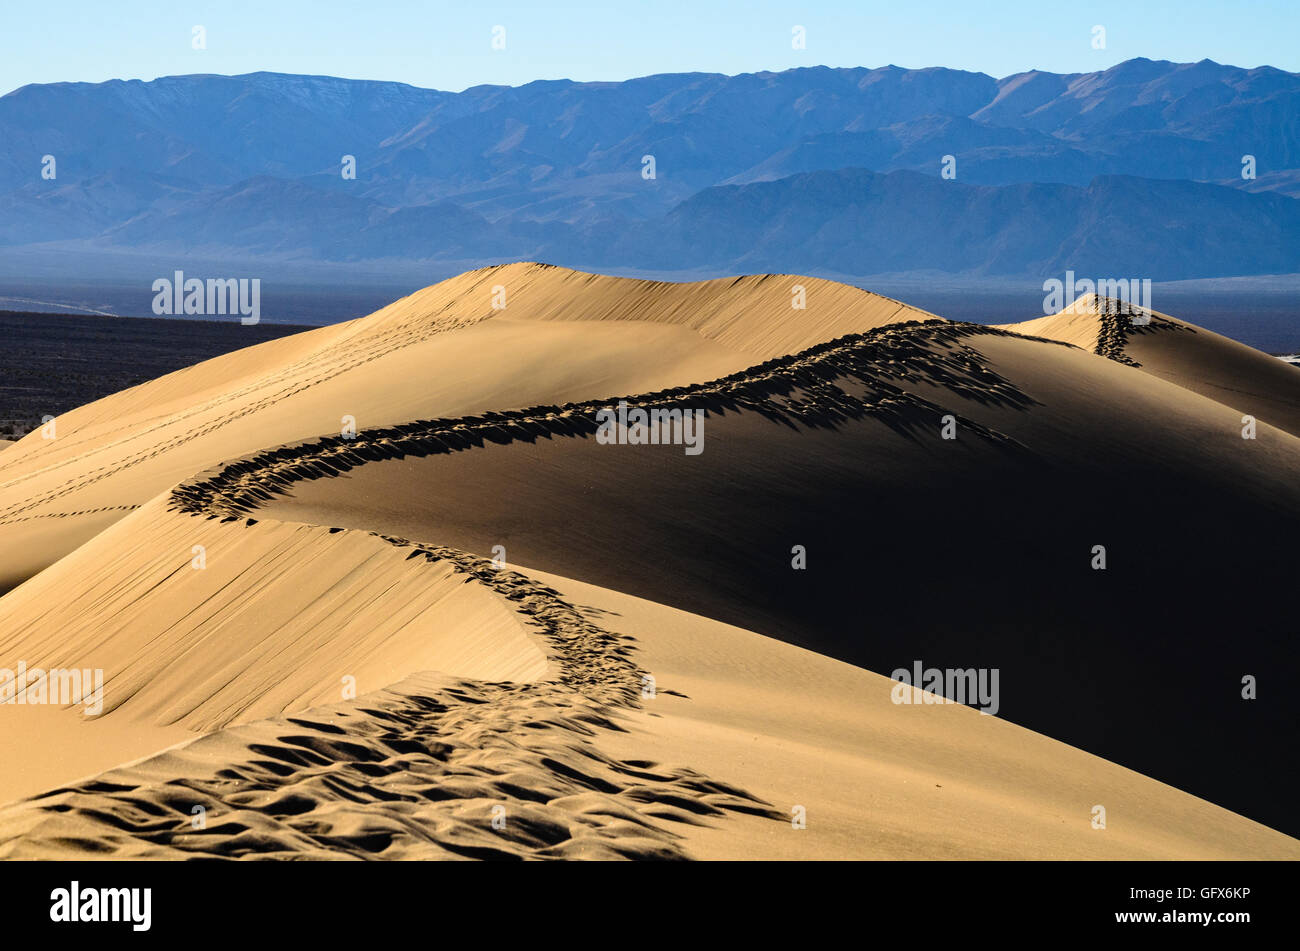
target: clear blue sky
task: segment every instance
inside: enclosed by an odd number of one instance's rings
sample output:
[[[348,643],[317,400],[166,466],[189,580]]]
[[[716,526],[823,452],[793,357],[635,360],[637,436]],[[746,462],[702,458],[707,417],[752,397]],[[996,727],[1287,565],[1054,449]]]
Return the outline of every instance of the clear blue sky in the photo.
[[[733,73],[807,65],[917,67],[939,65],[1004,75],[1032,68],[1063,72],[1092,71],[1136,56],[1179,61],[1213,60],[1239,66],[1269,65],[1300,72],[1300,0],[1138,0],[1093,2],[946,0],[800,0],[604,2],[381,0],[60,0],[56,2],[6,2],[0,15],[0,94],[30,82],[95,81],[202,72],[232,74],[263,70],[391,80],[451,91],[482,83],[520,84],[536,79],[616,80],[659,72],[702,71]],[[192,26],[207,28],[207,50],[192,49]],[[807,49],[791,49],[791,29],[806,27]],[[1106,49],[1092,49],[1092,27],[1106,27]],[[506,49],[492,50],[492,28],[505,26]]]

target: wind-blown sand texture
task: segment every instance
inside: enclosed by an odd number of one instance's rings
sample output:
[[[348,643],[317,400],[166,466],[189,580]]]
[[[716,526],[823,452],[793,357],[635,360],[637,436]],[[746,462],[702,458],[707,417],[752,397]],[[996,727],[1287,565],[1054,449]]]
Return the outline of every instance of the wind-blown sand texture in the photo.
[[[367,318],[236,351],[60,416],[56,440],[27,436],[0,466],[0,663],[104,668],[105,712],[0,705],[1,797],[0,854],[7,857],[1088,858],[1297,857],[1296,839],[1143,774],[1149,773],[1282,828],[1286,791],[1264,792],[1289,724],[1283,699],[1239,700],[1241,673],[1286,671],[1295,656],[1261,620],[1284,617],[1287,571],[1260,543],[1300,522],[1300,444],[1281,411],[1300,389],[1280,375],[1225,402],[1234,374],[1255,379],[1233,347],[1141,353],[1126,365],[1095,353],[1100,332],[1072,313],[1008,330],[957,324],[841,284],[774,275],[675,286],[522,263],[475,271],[419,292]],[[689,458],[679,446],[599,446],[594,412],[623,396],[636,405],[706,408],[705,452]],[[919,658],[930,665],[1000,667],[1004,698],[997,718],[958,704],[895,704],[889,671]],[[1243,627],[1239,590],[1213,591],[1228,559],[1252,579],[1251,621]],[[1107,543],[1114,568],[1090,571],[1090,547]],[[1240,439],[1241,413],[1260,417],[1257,440]],[[809,569],[791,569],[791,546],[807,547]],[[808,310],[791,309],[793,284],[806,286]],[[356,438],[338,436],[344,415],[357,419]],[[1091,826],[1095,804],[1106,806],[1107,828]],[[950,415],[959,438],[939,436]],[[509,564],[487,560],[499,543]]]

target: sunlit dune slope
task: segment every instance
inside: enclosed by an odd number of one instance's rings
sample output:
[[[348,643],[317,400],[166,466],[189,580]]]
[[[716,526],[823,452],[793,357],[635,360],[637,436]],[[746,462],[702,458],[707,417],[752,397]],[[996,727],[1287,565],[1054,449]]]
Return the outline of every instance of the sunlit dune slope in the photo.
[[[1145,371],[1300,436],[1300,369],[1224,336],[1164,314],[1142,308],[1138,317],[1149,322],[1136,324],[1126,317],[1116,321],[1115,350]],[[1097,295],[1083,295],[1061,313],[1002,327],[1021,333],[1064,341],[1096,352],[1102,327]]]
[[[180,516],[159,499],[137,510],[0,601],[0,665],[13,669],[20,658],[31,668],[103,669],[103,711],[89,718],[78,708],[3,706],[0,752],[11,766],[0,777],[0,801],[137,757],[204,731],[340,698],[350,677],[354,694],[388,685],[416,670],[435,669],[464,678],[529,681],[545,674],[548,664],[518,615],[498,597],[445,566],[433,569],[407,561],[404,554],[366,533],[331,533],[326,528],[265,522],[253,526]]]
[[[529,263],[473,271],[417,292],[368,317],[307,332],[228,354],[81,407],[57,419],[54,440],[35,432],[0,457],[0,592],[15,585],[168,487],[204,468],[270,446],[343,430],[347,416],[361,429],[397,422],[639,392],[709,379],[834,337],[891,322],[932,316],[891,300],[827,280],[769,275],[679,285],[610,277]],[[796,286],[803,286],[808,309],[795,310]]]
[[[68,857],[83,844],[102,857],[364,858],[569,858],[985,859],[1300,858],[1297,841],[1110,762],[957,704],[894,704],[897,686],[883,677],[716,621],[557,576],[526,572],[590,619],[619,632],[638,668],[607,667],[614,680],[656,678],[655,696],[615,706],[613,715],[579,692],[463,684],[425,673],[359,698],[231,728],[0,810],[0,858]],[[197,833],[191,825],[196,808],[203,808],[208,827]],[[1097,806],[1105,808],[1105,829],[1092,825]]]

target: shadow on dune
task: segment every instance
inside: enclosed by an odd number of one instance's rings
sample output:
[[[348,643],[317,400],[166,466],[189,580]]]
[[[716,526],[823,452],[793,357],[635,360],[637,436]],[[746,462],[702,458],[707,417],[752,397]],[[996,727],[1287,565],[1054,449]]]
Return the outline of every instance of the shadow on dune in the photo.
[[[995,332],[922,326],[882,331],[703,386],[645,398],[647,406],[672,398],[709,409],[708,452],[692,459],[673,446],[599,446],[588,405],[421,424],[267,453],[177,491],[178,506],[231,519],[263,506],[271,517],[371,529],[487,554],[502,544],[511,562],[627,592],[779,638],[887,675],[897,667],[996,668],[1000,673],[1000,715],[1293,834],[1298,830],[1286,775],[1292,724],[1287,695],[1297,656],[1288,632],[1295,567],[1285,548],[1300,526],[1300,494],[1280,480],[1239,484],[1252,471],[1181,458],[1154,428],[1149,448],[1107,453],[1065,432],[1042,446],[1027,445],[912,391],[947,392],[956,408],[994,407],[1003,419],[1036,413],[1036,401],[996,373],[963,338]],[[945,413],[960,421],[963,438],[946,443],[936,435]],[[1241,698],[1246,676],[1258,679],[1259,699]],[[807,568],[792,568],[794,545],[807,550]],[[1106,569],[1092,568],[1097,545],[1105,546]],[[918,332],[939,350],[922,347],[912,352]]]

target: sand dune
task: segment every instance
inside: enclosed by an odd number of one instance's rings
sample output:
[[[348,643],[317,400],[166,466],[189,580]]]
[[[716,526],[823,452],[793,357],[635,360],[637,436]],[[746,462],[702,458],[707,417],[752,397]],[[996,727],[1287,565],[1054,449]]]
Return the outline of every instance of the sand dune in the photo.
[[[902,706],[890,702],[891,681],[821,656],[684,612],[555,576],[525,573],[576,608],[579,615],[626,632],[617,639],[640,664],[625,681],[639,689],[642,670],[653,671],[660,688],[653,699],[601,704],[591,692],[458,682],[424,673],[362,698],[212,733],[187,745],[0,810],[0,856],[11,858],[80,855],[112,857],[477,858],[1296,858],[1300,844],[1255,823],[1070,747],[957,704]],[[1091,809],[1101,803],[1109,810],[1106,830],[1091,828]],[[791,824],[796,805],[805,811],[805,829]],[[195,807],[203,807],[204,827],[194,828]]]
[[[392,683],[414,670],[432,669],[485,680],[533,680],[547,670],[545,658],[525,634],[516,614],[448,569],[430,571],[406,562],[403,554],[364,533],[331,534],[328,529],[270,523],[241,533],[248,526],[178,517],[159,498],[124,519],[0,602],[0,656],[24,659],[30,667],[103,669],[104,713],[88,719],[80,709],[10,708],[25,726],[0,732],[0,750],[14,766],[0,777],[0,799],[9,799],[158,750],[159,730],[171,744],[209,730],[339,698],[347,675],[361,692]],[[195,568],[195,546],[202,548],[203,568]],[[42,754],[51,747],[61,750],[56,760]]]
[[[362,429],[409,420],[641,392],[713,378],[850,332],[931,315],[851,287],[811,278],[763,276],[678,285],[592,275],[538,264],[517,264],[471,272],[428,288],[365,318],[276,340],[214,359],[84,406],[57,419],[54,440],[33,432],[0,462],[0,591],[12,587],[164,490],[204,468],[272,446],[338,431],[347,415]],[[803,284],[812,309],[792,310],[792,288]],[[504,309],[493,309],[495,288],[504,288]]]
[[[611,713],[630,704],[642,676],[619,637],[597,626],[546,586],[454,551],[404,548],[417,571],[462,573],[484,591],[495,591],[531,622],[555,663],[556,676],[542,683],[459,681],[440,675],[418,675],[355,701],[314,708],[296,717],[273,717],[215,733],[141,761],[0,810],[0,856],[15,858],[77,855],[154,858],[203,856],[425,858],[430,857],[687,858],[677,830],[733,812],[776,818],[773,808],[740,790],[685,768],[609,756],[596,740],[620,729]],[[203,827],[194,827],[195,806],[203,810]],[[457,618],[446,615],[440,623],[454,631]]]
[[[74,706],[0,707],[0,746],[22,768],[1,780],[0,856],[623,857],[1298,857],[1300,843],[1252,819],[1291,832],[1287,792],[1274,781],[1291,718],[1282,690],[1239,699],[1242,672],[1282,679],[1296,659],[1270,622],[1286,618],[1289,571],[1268,546],[1300,521],[1300,438],[1266,423],[1242,441],[1238,407],[1173,379],[1182,350],[1170,347],[1164,375],[1095,355],[1081,314],[1016,333],[948,322],[855,289],[804,278],[766,276],[679,286],[609,278],[531,264],[462,274],[362,319],[221,357],[66,414],[54,441],[27,438],[0,465],[0,535],[11,592],[0,599],[0,660],[105,669],[104,714],[88,718]],[[913,663],[1000,669],[1003,710],[994,718],[957,704],[895,704],[884,672]],[[621,396],[638,405],[707,409],[704,448],[599,445],[594,412]],[[1108,571],[1088,567],[1096,543],[1108,546]],[[807,287],[808,311],[791,309],[793,284]],[[791,568],[792,546],[806,546],[809,569]],[[357,417],[357,437],[338,435],[342,416]],[[1092,828],[1093,806],[1106,806],[1108,828]],[[490,307],[496,286],[507,287],[506,311]],[[791,827],[795,806],[807,809],[807,829]],[[1243,624],[1241,577],[1252,586]],[[508,568],[485,560],[504,545]],[[1281,376],[1265,389],[1288,399]]]
[[[1300,387],[1296,380],[1296,367],[1216,333],[1159,312],[1143,309],[1140,313],[1150,322],[1136,325],[1126,320],[1116,322],[1114,351],[1147,372],[1261,419],[1300,437]],[[1058,314],[1002,327],[1016,332],[1064,341],[1098,353],[1103,322],[1098,316],[1098,297],[1086,294]]]
[[[1240,590],[1225,584],[1221,556],[1252,581],[1252,607],[1259,617],[1282,619],[1289,613],[1291,564],[1277,558],[1271,540],[1300,524],[1300,440],[1263,424],[1256,440],[1242,441],[1234,411],[1129,368],[1068,348],[970,327],[937,324],[885,329],[785,366],[640,402],[708,407],[707,451],[693,459],[674,446],[609,447],[593,440],[595,404],[573,408],[547,439],[528,431],[522,418],[485,421],[482,448],[449,453],[446,423],[376,434],[386,457],[328,479],[309,462],[341,451],[330,442],[275,468],[284,502],[247,496],[244,473],[208,484],[224,500],[219,511],[369,529],[487,554],[500,544],[515,562],[664,602],[795,643],[882,673],[922,660],[1001,669],[1006,697],[1001,715],[1286,827],[1292,822],[1288,793],[1267,783],[1273,739],[1291,717],[1285,702],[1246,704],[1239,697],[1240,678],[1257,670],[1289,670],[1294,650],[1267,631],[1241,630]],[[815,571],[791,570],[795,544],[819,560]],[[1109,574],[1089,568],[1094,544],[1107,546]],[[943,441],[940,420],[949,413],[959,422],[959,439]],[[669,514],[638,525],[631,543],[628,524],[638,511]]]

